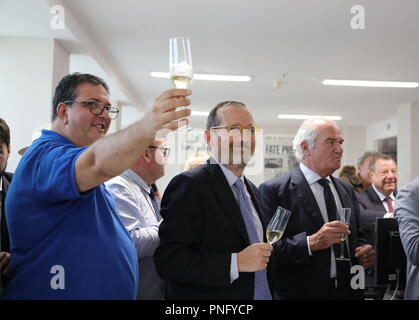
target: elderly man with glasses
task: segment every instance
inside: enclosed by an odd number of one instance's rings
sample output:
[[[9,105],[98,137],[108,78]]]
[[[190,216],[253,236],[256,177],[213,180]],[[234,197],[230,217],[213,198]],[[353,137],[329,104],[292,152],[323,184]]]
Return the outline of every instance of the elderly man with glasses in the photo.
[[[64,76],[55,90],[52,109],[52,130],[43,130],[40,138],[33,142],[22,158],[17,169],[6,200],[6,213],[10,231],[12,264],[14,271],[11,281],[4,294],[5,299],[134,299],[137,293],[138,277],[137,253],[131,239],[116,212],[115,203],[103,183],[132,167],[155,139],[156,132],[161,129],[173,130],[179,126],[177,120],[190,114],[190,110],[174,111],[178,107],[191,104],[185,97],[192,93],[187,90],[169,90],[155,100],[153,108],[141,119],[123,130],[105,137],[112,119],[117,116],[118,110],[109,104],[109,88],[103,80],[92,75],[76,73]]]
[[[265,232],[266,223],[259,206],[259,193],[257,187],[244,177],[243,172],[255,150],[255,135],[257,131],[251,112],[244,104],[234,101],[226,101],[218,104],[209,114],[205,134],[206,141],[211,150],[212,156],[206,164],[182,173],[174,178],[167,187],[163,196],[161,214],[164,219],[159,227],[160,244],[154,255],[157,270],[162,278],[168,281],[167,299],[195,299],[272,300],[266,269],[273,246],[266,243]]]
[[[139,285],[137,298],[140,300],[160,300],[164,298],[164,284],[161,278],[157,274],[153,260],[153,254],[159,243],[158,229],[162,219],[160,213],[160,204],[151,185],[164,175],[166,159],[169,155],[171,149],[163,147],[164,140],[156,140],[153,145],[150,145],[146,151],[131,168],[127,170],[120,175],[106,182],[106,187],[111,193],[115,201],[118,214],[131,237],[137,252],[139,268]]]

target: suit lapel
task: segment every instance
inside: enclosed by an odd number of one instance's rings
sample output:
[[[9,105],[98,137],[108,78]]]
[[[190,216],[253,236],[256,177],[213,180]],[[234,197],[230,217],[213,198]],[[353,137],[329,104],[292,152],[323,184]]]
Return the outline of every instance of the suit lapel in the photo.
[[[226,216],[232,221],[241,236],[248,245],[250,242],[247,233],[246,227],[241,214],[240,209],[238,205],[235,197],[233,193],[223,172],[218,164],[208,164],[204,166],[204,170],[208,173],[208,182],[210,187],[214,193],[219,203],[224,207]]]
[[[386,211],[386,210],[378,195],[375,191],[372,186],[369,186],[366,190],[367,195],[371,202],[374,206],[376,210],[385,213]]]
[[[333,176],[330,176],[332,182],[336,189],[341,202],[342,208],[352,208],[353,211],[352,205],[352,202],[343,186],[339,183],[337,181]]]
[[[246,183],[246,188],[249,193],[251,197],[251,199],[256,210],[260,220],[264,229],[265,230],[267,226],[268,222],[265,217],[266,216],[262,215],[262,212],[259,206],[260,200],[258,196],[257,195],[257,191],[253,189],[255,188],[249,180],[245,177],[244,176],[245,185]]]
[[[305,209],[305,211],[311,218],[315,224],[316,228],[320,229],[324,223],[324,221],[319,207],[312,191],[302,172],[300,168],[298,168],[293,171],[291,181],[290,190],[295,189],[296,194],[299,201]]]

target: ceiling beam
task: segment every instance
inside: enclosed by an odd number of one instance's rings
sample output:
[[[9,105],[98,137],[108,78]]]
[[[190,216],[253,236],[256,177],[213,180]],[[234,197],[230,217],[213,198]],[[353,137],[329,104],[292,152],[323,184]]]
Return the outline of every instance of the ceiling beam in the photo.
[[[65,2],[61,0],[45,0],[51,9],[55,5],[61,5],[65,10],[65,26],[74,36],[78,40],[80,44],[87,52],[99,65],[109,77],[118,87],[121,91],[129,100],[129,104],[137,108],[141,112],[146,111],[147,107],[143,104],[141,99],[134,93],[135,91],[131,89],[123,75],[114,68],[117,64],[113,60],[106,52],[97,40],[88,33],[82,25],[80,21],[76,19],[69,9],[65,6]]]

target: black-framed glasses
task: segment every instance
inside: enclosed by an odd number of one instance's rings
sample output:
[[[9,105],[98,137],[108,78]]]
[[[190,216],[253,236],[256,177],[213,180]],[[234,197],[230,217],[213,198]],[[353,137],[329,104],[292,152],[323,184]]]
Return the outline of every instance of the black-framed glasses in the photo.
[[[160,147],[151,145],[147,147],[153,149],[158,149],[162,150],[164,158],[168,158],[170,154],[170,148],[162,147]]]
[[[105,109],[108,112],[109,116],[112,120],[116,119],[119,113],[119,109],[115,107],[112,107],[111,104],[107,103],[103,103],[96,101],[65,101],[64,104],[72,104],[77,103],[81,104],[81,105],[89,108],[91,113],[95,115],[102,115]]]

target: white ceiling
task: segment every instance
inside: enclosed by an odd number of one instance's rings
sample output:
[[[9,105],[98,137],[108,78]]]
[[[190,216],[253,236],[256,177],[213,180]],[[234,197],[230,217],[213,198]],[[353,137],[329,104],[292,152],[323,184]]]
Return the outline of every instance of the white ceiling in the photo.
[[[192,105],[210,108],[223,99],[244,101],[253,111],[257,122],[262,125],[287,125],[295,122],[276,119],[278,113],[322,114],[343,115],[343,125],[365,125],[373,121],[392,118],[399,104],[419,101],[419,89],[394,89],[327,87],[320,84],[324,78],[405,81],[419,81],[419,67],[418,20],[419,1],[415,0],[179,0],[69,0],[61,2],[66,7],[67,31],[52,31],[49,25],[50,19],[49,6],[60,2],[51,0],[0,0],[0,35],[44,36],[58,38],[68,52],[91,54],[112,82],[117,84],[124,97],[139,108],[150,105],[158,94],[172,86],[169,80],[150,78],[150,71],[168,71],[168,39],[172,36],[187,36],[191,38],[194,72],[201,73],[252,75],[253,81],[249,83],[240,83],[195,81],[192,86]],[[350,28],[351,7],[357,4],[364,5],[366,16],[366,29],[355,31]],[[280,89],[273,88],[274,80],[285,80]],[[88,59],[78,59],[86,64]]]

